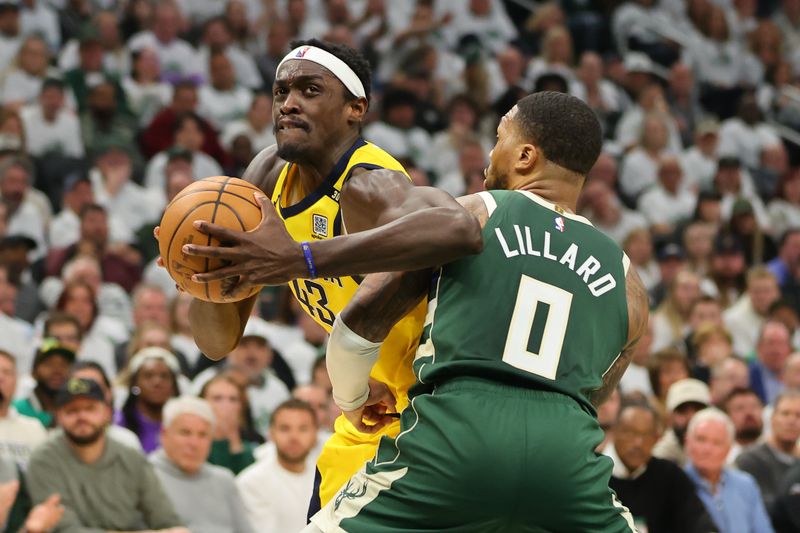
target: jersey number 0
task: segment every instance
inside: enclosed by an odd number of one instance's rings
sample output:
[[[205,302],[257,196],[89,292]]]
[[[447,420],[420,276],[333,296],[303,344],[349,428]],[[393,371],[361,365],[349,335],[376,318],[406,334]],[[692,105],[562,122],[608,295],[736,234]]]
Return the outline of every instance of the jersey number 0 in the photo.
[[[522,275],[502,358],[504,362],[519,369],[553,381],[556,377],[567,327],[573,294],[558,287],[538,280],[526,275]]]

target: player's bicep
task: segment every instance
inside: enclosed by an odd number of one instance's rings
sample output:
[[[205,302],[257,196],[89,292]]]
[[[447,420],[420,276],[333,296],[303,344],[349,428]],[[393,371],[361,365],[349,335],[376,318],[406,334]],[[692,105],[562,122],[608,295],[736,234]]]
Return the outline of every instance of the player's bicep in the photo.
[[[403,173],[386,169],[379,169],[354,175],[343,188],[341,202],[343,215],[348,232],[363,231],[384,225],[399,219],[406,215],[426,209],[440,209],[451,210],[455,213],[463,213],[463,208],[454,198],[444,191],[431,187],[414,186]]]

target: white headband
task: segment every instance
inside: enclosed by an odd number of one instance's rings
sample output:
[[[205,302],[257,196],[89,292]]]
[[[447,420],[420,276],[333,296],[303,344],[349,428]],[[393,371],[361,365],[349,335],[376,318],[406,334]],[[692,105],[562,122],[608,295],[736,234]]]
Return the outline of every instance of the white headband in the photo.
[[[352,69],[343,61],[334,55],[322,49],[312,46],[301,46],[289,52],[281,61],[276,69],[276,73],[287,60],[307,60],[318,64],[329,70],[334,76],[338,78],[351,94],[357,97],[361,97],[366,98],[365,90],[361,81]]]
[[[180,366],[178,360],[171,352],[159,347],[148,347],[139,351],[133,356],[129,362],[129,370],[131,374],[136,374],[146,361],[155,359],[163,361],[174,374],[180,374]]]

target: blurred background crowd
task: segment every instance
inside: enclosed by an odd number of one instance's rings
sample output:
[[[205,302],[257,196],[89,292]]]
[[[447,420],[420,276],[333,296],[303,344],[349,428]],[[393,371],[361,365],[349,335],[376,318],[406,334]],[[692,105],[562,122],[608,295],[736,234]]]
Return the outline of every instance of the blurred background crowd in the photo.
[[[613,485],[643,531],[800,531],[800,155],[800,0],[405,0],[0,0],[0,529],[7,531],[167,530],[201,532],[296,532],[304,524],[317,455],[337,416],[323,357],[326,335],[284,288],[264,289],[240,345],[220,363],[204,358],[192,340],[188,323],[188,298],[154,262],[158,252],[152,233],[167,202],[194,179],[216,175],[240,176],[254,155],[274,142],[271,113],[274,71],[294,39],[321,38],[362,50],[373,66],[373,99],[363,136],[398,157],[418,185],[434,185],[456,196],[479,191],[499,120],[524,94],[544,90],[570,92],[595,110],[604,130],[604,147],[580,198],[580,212],[623,247],[651,293],[651,326],[617,392],[598,412],[607,439],[598,449],[614,461]]]

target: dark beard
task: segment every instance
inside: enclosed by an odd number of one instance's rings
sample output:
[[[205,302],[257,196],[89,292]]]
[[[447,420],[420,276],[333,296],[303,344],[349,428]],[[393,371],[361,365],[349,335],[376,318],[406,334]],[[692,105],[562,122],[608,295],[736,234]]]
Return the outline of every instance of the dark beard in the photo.
[[[286,161],[298,164],[302,164],[307,159],[305,151],[302,147],[295,145],[287,145],[285,144],[281,146],[279,144],[277,153],[280,158]]]
[[[761,435],[762,431],[762,427],[746,427],[741,429],[736,432],[736,441],[739,442],[749,444],[755,442]]]
[[[683,448],[685,444],[685,440],[687,429],[687,427],[680,428],[676,427],[673,427],[673,431],[676,436],[678,441],[680,444],[681,448]]]
[[[104,426],[99,427],[96,431],[86,436],[76,436],[65,430],[64,429],[64,434],[66,438],[76,446],[87,446],[95,443],[104,435],[106,427]]]

